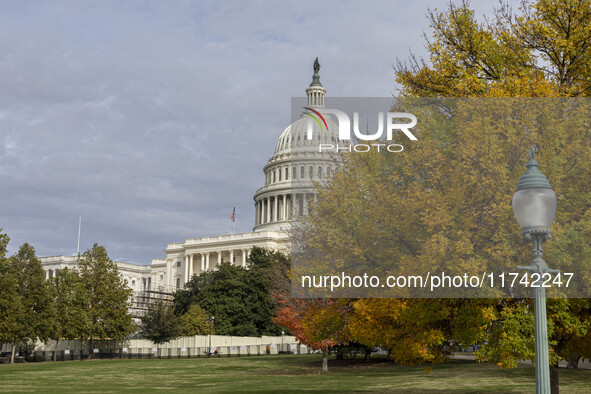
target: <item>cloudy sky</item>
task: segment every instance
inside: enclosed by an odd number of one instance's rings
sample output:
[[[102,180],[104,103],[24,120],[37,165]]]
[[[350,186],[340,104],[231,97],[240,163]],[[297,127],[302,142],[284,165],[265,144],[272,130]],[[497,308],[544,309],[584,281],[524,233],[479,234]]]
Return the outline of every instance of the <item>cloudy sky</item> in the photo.
[[[262,168],[271,155],[278,137],[290,121],[290,97],[303,95],[312,75],[312,62],[317,55],[322,66],[321,79],[330,96],[364,96],[387,97],[397,93],[391,64],[412,52],[424,56],[423,28],[428,31],[427,8],[446,9],[447,0],[295,1],[2,1],[0,26],[0,226],[10,237],[9,253],[13,254],[23,242],[32,243],[40,256],[76,254],[78,218],[82,216],[81,251],[97,242],[105,246],[113,259],[144,264],[162,256],[167,243],[203,236],[232,233],[231,211],[236,206],[236,232],[251,232],[254,220],[253,193],[264,183]],[[492,1],[471,1],[479,16],[492,9]]]

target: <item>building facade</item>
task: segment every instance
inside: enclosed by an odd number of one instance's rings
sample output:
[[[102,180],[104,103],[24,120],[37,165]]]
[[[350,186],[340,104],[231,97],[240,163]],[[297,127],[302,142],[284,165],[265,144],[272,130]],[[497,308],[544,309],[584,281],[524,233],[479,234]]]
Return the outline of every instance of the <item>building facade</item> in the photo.
[[[324,131],[303,113],[298,119],[287,127],[279,137],[274,153],[263,169],[265,176],[265,183],[254,195],[255,221],[253,231],[246,233],[193,238],[167,245],[164,258],[153,259],[150,265],[142,265],[116,261],[121,275],[132,289],[136,300],[141,300],[147,292],[169,294],[182,287],[193,276],[209,270],[215,270],[223,261],[246,267],[249,254],[253,247],[258,247],[289,252],[290,244],[289,233],[293,222],[299,216],[306,215],[310,201],[314,199],[314,184],[328,178],[334,170],[335,161],[318,152],[318,144],[322,142],[336,142],[338,136],[337,127],[329,127]],[[320,82],[318,71],[320,67],[316,60],[312,82],[306,90],[308,108],[319,110],[323,108],[326,91]],[[77,262],[77,256],[54,256],[40,258],[48,278],[54,276],[56,271],[65,267],[74,268]],[[335,125],[330,117],[326,117],[326,121],[333,126]]]

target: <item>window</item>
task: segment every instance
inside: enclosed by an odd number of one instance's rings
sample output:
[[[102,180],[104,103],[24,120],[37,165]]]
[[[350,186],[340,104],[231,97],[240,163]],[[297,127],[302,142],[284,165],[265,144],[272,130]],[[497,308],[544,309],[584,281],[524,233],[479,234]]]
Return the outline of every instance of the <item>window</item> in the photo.
[[[181,261],[178,261],[177,263],[177,267],[181,267],[182,264]]]
[[[313,179],[313,166],[309,166],[309,178],[312,179]]]
[[[285,179],[288,180],[289,180],[289,168],[285,168]]]
[[[275,183],[276,181],[276,173],[277,172],[273,171],[273,178],[272,182]]]
[[[278,171],[278,180],[281,181],[282,179],[282,171],[280,168]]]
[[[321,166],[319,166],[318,169],[318,174],[319,178],[322,178],[323,174],[323,170]]]
[[[300,173],[301,171],[300,177],[302,180],[305,176],[305,171],[304,166],[301,166],[301,169]]]
[[[163,275],[160,275],[160,281],[164,280],[163,279]]]
[[[297,179],[297,176],[296,167],[294,167],[296,166],[292,167],[292,175],[293,179]]]
[[[180,278],[176,278],[176,288],[179,289],[180,289],[181,285],[181,280]]]

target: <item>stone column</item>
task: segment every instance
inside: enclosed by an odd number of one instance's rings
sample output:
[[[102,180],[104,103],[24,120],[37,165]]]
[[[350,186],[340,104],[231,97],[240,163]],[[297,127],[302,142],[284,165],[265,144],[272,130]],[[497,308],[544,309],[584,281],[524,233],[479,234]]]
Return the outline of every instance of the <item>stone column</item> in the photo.
[[[283,207],[282,220],[287,220],[287,194],[284,194],[283,197]]]
[[[302,194],[302,203],[303,209],[302,211],[304,216],[307,216],[307,208],[308,210],[306,194]]]
[[[210,255],[209,251],[206,255],[206,270],[209,270],[210,268]]]
[[[232,250],[230,250],[230,263],[233,264],[234,264],[234,251]]]
[[[194,254],[190,254],[189,272],[189,281],[193,274],[193,268],[194,258]]]
[[[279,220],[278,209],[278,196],[277,194],[274,198],[274,211],[273,213],[274,219],[273,221],[275,222]]]
[[[185,282],[188,282],[189,278],[190,278],[189,273],[189,255],[185,255],[185,267],[184,271],[185,273],[184,277]]]
[[[170,259],[167,259],[166,262],[166,275],[165,284],[166,286],[170,286],[171,274],[171,263]]]
[[[266,218],[265,224],[271,221],[270,218],[271,213],[270,210],[271,206],[270,202],[270,198],[268,196],[266,199],[267,210],[266,208],[267,213]]]
[[[219,251],[217,252],[218,256],[218,261],[217,265],[219,266],[221,264],[222,260],[222,251]]]
[[[200,272],[204,272],[206,270],[205,265],[205,254],[203,253],[201,253],[201,265],[200,269],[201,268]]]
[[[247,259],[246,249],[242,249],[242,266],[245,267],[246,267],[246,263]]]

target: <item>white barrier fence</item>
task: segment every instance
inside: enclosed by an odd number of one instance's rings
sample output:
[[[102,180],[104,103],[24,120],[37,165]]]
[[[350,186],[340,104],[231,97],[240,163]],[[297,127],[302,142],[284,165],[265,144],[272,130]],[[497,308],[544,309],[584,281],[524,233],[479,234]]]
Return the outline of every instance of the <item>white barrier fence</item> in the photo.
[[[227,356],[235,356],[289,354],[307,354],[313,350],[298,343],[294,336],[279,336],[245,337],[210,335],[200,336],[182,337],[163,344],[155,344],[148,340],[140,339],[93,341],[91,348],[87,341],[59,341],[51,340],[46,343],[38,341],[32,344],[18,346],[16,356],[21,360],[31,361],[58,360],[77,360],[84,359],[90,356],[98,358],[165,358]],[[0,350],[6,357],[11,351],[11,344],[4,344]]]

